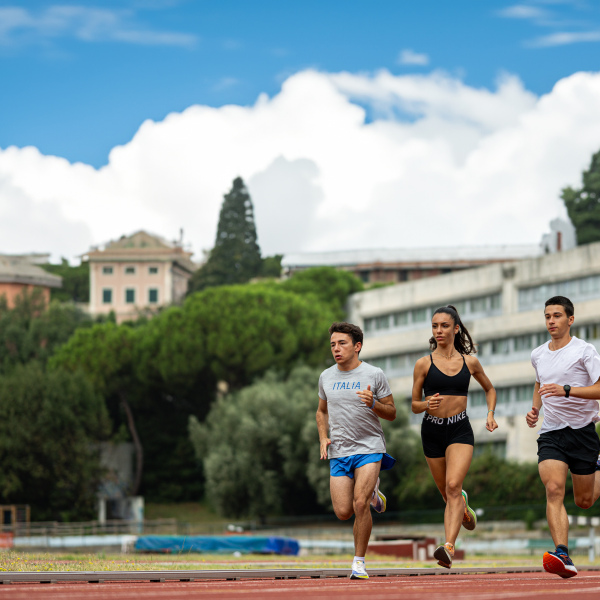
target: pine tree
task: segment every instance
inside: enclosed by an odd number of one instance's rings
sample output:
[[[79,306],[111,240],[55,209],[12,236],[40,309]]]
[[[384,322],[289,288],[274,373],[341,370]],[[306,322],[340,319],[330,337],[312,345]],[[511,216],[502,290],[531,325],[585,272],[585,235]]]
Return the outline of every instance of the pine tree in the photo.
[[[204,266],[199,269],[190,280],[189,288],[190,292],[201,290],[207,287],[213,286],[244,283],[260,274],[262,265],[261,254],[257,239],[252,200],[242,179],[238,176],[233,182],[232,190],[225,195],[220,214],[215,244]]]
[[[576,230],[577,240],[578,245],[600,241],[600,151],[593,155],[589,170],[582,173],[583,185],[582,189],[564,188],[561,195],[566,207],[568,215]]]

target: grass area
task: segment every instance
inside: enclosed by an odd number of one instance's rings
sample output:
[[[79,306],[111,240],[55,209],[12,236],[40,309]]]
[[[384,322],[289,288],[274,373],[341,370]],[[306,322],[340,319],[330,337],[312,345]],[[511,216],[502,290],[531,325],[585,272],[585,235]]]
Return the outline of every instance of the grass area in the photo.
[[[285,557],[272,555],[246,555],[238,558],[230,554],[226,555],[182,553],[173,555],[165,554],[66,554],[32,553],[8,551],[0,553],[0,571],[20,572],[71,571],[132,571],[193,570],[283,568],[349,568],[352,560],[352,555],[322,555]],[[541,556],[476,556],[464,561],[456,561],[455,567],[499,567],[522,566],[541,566]],[[388,556],[374,555],[367,558],[369,568],[432,568],[438,565],[433,561],[420,562],[394,559]],[[576,557],[576,564],[582,566],[590,564],[586,557]]]
[[[145,518],[150,520],[157,519],[173,518],[180,522],[195,524],[213,524],[221,522],[226,523],[223,518],[216,514],[207,503],[202,502],[174,503],[153,503],[149,502],[145,504]]]

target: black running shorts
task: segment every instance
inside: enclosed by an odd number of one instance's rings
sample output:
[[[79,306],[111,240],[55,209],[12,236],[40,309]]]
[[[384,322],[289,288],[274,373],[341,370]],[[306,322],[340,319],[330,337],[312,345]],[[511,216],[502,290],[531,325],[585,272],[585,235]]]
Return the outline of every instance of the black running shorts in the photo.
[[[468,417],[465,410],[463,412],[453,416],[445,418],[441,418],[435,417],[426,412],[423,419],[421,429],[421,435],[424,453],[427,458],[440,458],[445,457],[446,449],[453,444],[466,444],[474,446],[474,434]]]
[[[596,472],[596,465],[600,451],[600,440],[596,432],[594,423],[591,423],[579,429],[572,429],[568,427],[540,434],[538,438],[538,463],[547,460],[557,460],[567,464],[572,474],[581,475],[588,475]]]

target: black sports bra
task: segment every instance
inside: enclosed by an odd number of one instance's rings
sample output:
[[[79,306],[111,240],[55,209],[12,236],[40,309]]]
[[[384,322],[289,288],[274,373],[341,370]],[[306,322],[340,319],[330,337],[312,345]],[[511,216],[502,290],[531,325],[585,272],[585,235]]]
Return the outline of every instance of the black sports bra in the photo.
[[[431,365],[424,382],[423,387],[424,393],[427,398],[437,393],[455,396],[467,396],[471,375],[463,355],[463,367],[455,376],[449,376],[443,373],[433,362],[432,355],[430,355]]]

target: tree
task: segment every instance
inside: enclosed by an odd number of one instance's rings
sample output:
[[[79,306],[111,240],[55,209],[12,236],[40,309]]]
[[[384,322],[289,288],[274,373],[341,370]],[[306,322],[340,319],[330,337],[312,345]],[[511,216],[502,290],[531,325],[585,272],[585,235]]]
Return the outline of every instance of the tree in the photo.
[[[137,431],[134,415],[129,398],[136,393],[137,384],[133,371],[132,357],[136,330],[126,326],[119,326],[108,322],[103,324],[97,324],[89,329],[80,329],[61,347],[49,361],[49,369],[63,369],[73,373],[80,371],[84,373],[97,391],[108,400],[111,396],[116,397],[125,416],[127,426],[136,450],[136,467],[135,478],[131,495],[137,495],[141,482],[144,458],[143,447]]]
[[[44,364],[57,347],[67,341],[76,329],[88,327],[92,324],[91,318],[74,305],[52,302],[48,308],[41,290],[37,289],[32,292],[25,291],[17,296],[15,307],[9,310],[5,300],[0,300],[0,373],[7,373],[19,364],[24,364],[35,358]]]
[[[263,519],[269,515],[314,513],[317,509],[316,496],[307,478],[308,457],[311,452],[318,452],[318,435],[311,446],[302,441],[302,432],[307,419],[314,416],[316,409],[315,390],[319,372],[303,366],[293,370],[285,381],[273,372],[267,373],[262,379],[238,392],[223,397],[214,404],[204,424],[192,416],[189,426],[190,436],[199,460],[203,461],[206,478],[206,496],[224,517],[257,517]]]
[[[578,245],[594,242],[600,240],[600,151],[593,155],[589,169],[582,174],[583,182],[582,188],[576,189],[569,187],[564,188],[561,195],[566,207],[568,215],[576,230],[577,240]]]
[[[94,517],[96,502],[96,493],[101,475],[99,458],[94,442],[103,439],[108,433],[108,418],[103,400],[81,374],[70,374],[60,370],[46,373],[38,361],[16,367],[11,374],[0,377],[0,492],[4,503],[31,504],[34,520],[84,520]]]
[[[77,266],[71,266],[65,258],[62,258],[61,263],[57,265],[53,264],[45,264],[39,265],[45,270],[58,276],[62,277],[62,287],[51,291],[51,299],[62,302],[89,303],[89,288],[90,276],[89,263],[86,261]]]
[[[285,289],[303,295],[309,294],[314,296],[321,302],[331,305],[335,310],[337,319],[343,319],[347,300],[349,295],[364,290],[363,283],[353,273],[325,266],[327,267],[313,267],[296,273],[280,285]]]
[[[252,200],[242,179],[238,176],[233,182],[232,190],[225,195],[220,214],[215,244],[205,265],[195,272],[189,282],[189,290],[193,292],[212,286],[241,283],[247,282],[260,274],[262,263],[260,251],[257,241],[257,234],[255,225]]]
[[[186,330],[193,333],[188,344],[198,344],[203,347],[210,370],[216,379],[227,382],[232,389],[239,389],[271,369],[287,372],[296,364],[303,363],[313,366],[322,364],[328,357],[328,345],[323,342],[335,314],[330,306],[283,289],[277,284],[254,284],[211,288],[187,298],[182,309]]]

